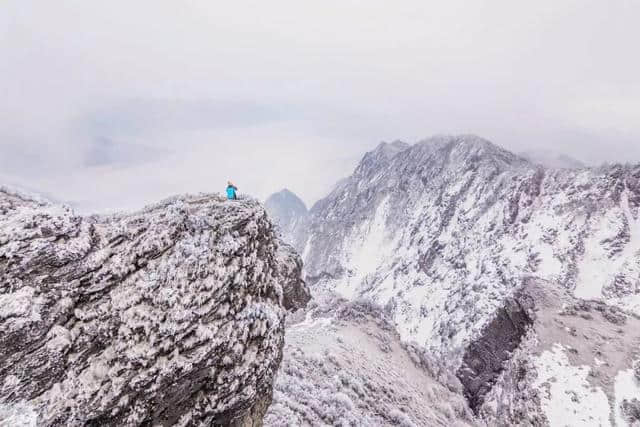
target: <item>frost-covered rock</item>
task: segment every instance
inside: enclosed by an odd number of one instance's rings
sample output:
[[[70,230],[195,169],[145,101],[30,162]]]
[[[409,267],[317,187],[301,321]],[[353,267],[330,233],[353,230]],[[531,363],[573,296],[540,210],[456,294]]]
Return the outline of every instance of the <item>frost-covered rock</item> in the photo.
[[[286,310],[293,311],[306,306],[311,299],[311,294],[309,288],[303,280],[299,279],[296,283],[283,287],[283,304]],[[293,247],[285,243],[281,243],[279,247],[278,256],[281,261],[281,275],[284,277],[298,278],[302,277],[303,264],[300,257],[295,251]]]
[[[265,426],[327,425],[346,426],[451,426],[460,427],[477,424],[460,391],[456,377],[445,378],[440,366],[412,344],[403,344],[383,310],[367,301],[349,302],[331,295],[316,296],[302,319],[288,322],[284,358],[274,389],[274,401],[265,418]]]
[[[12,425],[24,424],[53,425],[259,425],[271,400],[273,380],[282,356],[285,311],[282,296],[303,285],[300,279],[300,260],[294,253],[282,248],[260,203],[249,200],[229,202],[211,195],[176,197],[135,213],[100,217],[80,217],[67,208],[0,190],[0,416]]]

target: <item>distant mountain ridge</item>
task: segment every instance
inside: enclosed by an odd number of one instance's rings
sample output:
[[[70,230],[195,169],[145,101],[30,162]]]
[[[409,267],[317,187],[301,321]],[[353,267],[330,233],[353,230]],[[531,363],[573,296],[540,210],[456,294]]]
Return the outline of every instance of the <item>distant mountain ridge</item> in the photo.
[[[530,150],[519,153],[519,155],[531,162],[548,168],[559,169],[579,169],[588,167],[585,163],[568,155],[546,150]]]
[[[275,222],[283,238],[286,242],[295,246],[299,246],[298,238],[296,234],[297,230],[303,230],[308,217],[308,211],[306,206],[302,200],[294,193],[286,188],[280,191],[269,196],[265,202],[265,209],[269,215]]]
[[[477,412],[490,411],[500,420],[505,412],[522,410],[515,401],[491,409],[484,404],[488,392],[516,348],[522,349],[530,328],[556,336],[555,342],[540,341],[530,349],[531,373],[543,376],[540,365],[546,356],[560,364],[573,337],[560,329],[550,332],[542,326],[549,318],[536,318],[535,311],[546,303],[546,292],[566,292],[566,306],[581,305],[580,301],[599,299],[603,304],[598,310],[640,315],[640,165],[618,165],[578,169],[546,168],[474,135],[437,136],[399,149],[383,144],[365,155],[351,176],[311,208],[306,224],[294,230],[304,262],[306,280],[316,292],[326,288],[354,301],[364,297],[384,306],[404,340],[415,340],[458,371]],[[609,374],[609,379],[623,374],[639,357],[630,343],[621,343],[618,351],[625,355],[625,362],[612,362],[617,356],[604,350],[583,361],[598,369],[594,356],[617,368]],[[499,322],[517,325],[511,338],[490,338],[495,331],[509,332]],[[492,350],[488,360],[477,351],[498,342],[505,346]],[[613,378],[601,387],[615,399]],[[498,365],[480,384],[478,379],[493,362]],[[517,297],[518,289],[533,287],[541,290]],[[619,418],[619,407],[611,407],[610,419]],[[537,393],[532,381],[524,389]],[[515,400],[518,387],[511,388],[510,395]],[[607,314],[604,323],[617,316]]]
[[[421,282],[470,280],[476,268],[482,268],[482,261],[466,259],[481,249],[488,258],[503,257],[513,276],[505,276],[500,283],[525,273],[544,273],[545,278],[555,278],[567,288],[582,292],[584,286],[579,275],[583,252],[591,248],[582,248],[590,234],[600,232],[610,248],[599,262],[609,263],[609,255],[615,258],[622,254],[622,247],[629,242],[640,204],[640,166],[612,166],[595,169],[573,170],[548,170],[476,136],[439,136],[421,142],[388,157],[385,145],[366,154],[351,176],[325,198],[314,204],[309,213],[308,231],[295,230],[305,236],[303,259],[309,281],[321,282],[323,277],[343,281],[341,293],[351,295],[370,294],[381,286],[400,285],[409,273]],[[596,287],[611,297],[617,295],[617,304],[640,307],[633,297],[634,288],[615,286],[613,279]],[[572,248],[559,241],[561,236],[575,241],[577,247]],[[634,274],[640,270],[632,261],[631,254],[625,253],[629,268],[633,267]],[[386,302],[395,298],[386,292],[375,299]],[[453,266],[453,271],[438,273],[438,267]],[[498,263],[491,261],[491,271],[498,275]],[[610,221],[608,230],[601,229],[599,221]],[[565,227],[555,226],[554,220]]]

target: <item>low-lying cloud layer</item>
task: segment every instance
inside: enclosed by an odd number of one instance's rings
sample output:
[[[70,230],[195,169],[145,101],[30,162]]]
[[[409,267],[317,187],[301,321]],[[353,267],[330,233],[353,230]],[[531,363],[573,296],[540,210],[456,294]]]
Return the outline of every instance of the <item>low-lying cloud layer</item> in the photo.
[[[128,209],[177,192],[221,191],[230,178],[244,191],[261,198],[285,186],[301,194],[308,204],[325,194],[332,184],[348,173],[362,154],[382,140],[402,139],[411,142],[439,133],[475,133],[515,151],[552,150],[565,153],[587,163],[640,160],[640,59],[635,52],[640,30],[635,21],[640,14],[640,4],[633,1],[542,1],[525,5],[508,1],[468,2],[460,0],[441,2],[410,1],[395,5],[385,1],[262,2],[156,1],[124,2],[43,2],[10,0],[0,3],[0,182],[31,188],[74,203],[84,210]]]

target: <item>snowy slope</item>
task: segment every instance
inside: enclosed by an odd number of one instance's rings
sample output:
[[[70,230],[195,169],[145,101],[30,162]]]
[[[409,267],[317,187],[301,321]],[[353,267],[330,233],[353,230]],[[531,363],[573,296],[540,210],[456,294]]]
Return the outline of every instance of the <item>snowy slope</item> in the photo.
[[[519,347],[505,362],[506,369],[494,378],[476,410],[489,425],[510,425],[526,419],[534,425],[569,426],[627,426],[640,421],[640,416],[634,418],[628,409],[633,406],[633,399],[640,396],[640,374],[632,369],[640,363],[640,317],[600,301],[587,301],[576,298],[567,290],[530,277],[518,292],[520,301],[529,300],[530,326],[522,337]],[[491,350],[491,343],[481,338],[484,349]],[[491,357],[496,353],[488,350],[480,359]]]
[[[622,165],[581,169],[545,169],[476,136],[438,136],[390,154],[383,146],[367,154],[351,176],[311,208],[303,254],[306,279],[317,292],[323,289],[334,291],[349,299],[368,298],[385,307],[404,340],[415,340],[457,371],[479,341],[486,337],[496,316],[525,281],[536,281],[567,292],[567,300],[594,299],[627,312],[627,316],[640,313],[640,166]],[[534,377],[544,378],[552,365],[565,370],[566,343],[572,340],[571,335],[557,335],[557,340],[529,348],[526,358],[540,360],[529,368]],[[614,350],[625,356],[608,375],[613,377],[630,369],[639,347],[635,342],[623,342]],[[612,423],[618,410],[612,386],[602,389],[611,410],[602,416]],[[554,414],[541,403],[530,413],[548,423]],[[582,364],[572,365],[577,377],[597,366],[593,357]],[[524,388],[540,397],[540,384],[531,379]],[[514,409],[514,390],[504,396],[510,409]],[[532,321],[538,331],[550,331],[538,325],[547,320],[542,316]],[[610,359],[613,350],[605,347],[600,350],[589,348],[589,353],[600,351]],[[482,404],[490,384],[482,390],[478,405]],[[602,393],[592,395],[602,405]],[[568,383],[567,387],[582,387],[582,383]],[[623,333],[631,324],[617,326]]]
[[[533,275],[575,291],[578,296],[600,298],[640,313],[639,294],[640,266],[639,247],[640,166],[615,166],[601,169],[569,170],[545,170],[476,136],[433,138],[406,149],[389,159],[374,161],[381,153],[368,153],[348,181],[312,208],[303,257],[309,282],[334,289],[349,298],[367,296],[390,309],[403,337],[414,339],[436,349],[449,351],[463,346],[501,302],[520,283],[522,275]]]
[[[379,308],[361,301],[349,303],[332,295],[325,295],[312,302],[308,310],[287,321],[284,358],[274,389],[274,401],[265,419],[266,426],[317,425],[383,426],[455,426],[459,427],[477,425],[459,390],[460,385],[455,378],[439,378],[436,366],[414,347],[403,345],[393,328]]]

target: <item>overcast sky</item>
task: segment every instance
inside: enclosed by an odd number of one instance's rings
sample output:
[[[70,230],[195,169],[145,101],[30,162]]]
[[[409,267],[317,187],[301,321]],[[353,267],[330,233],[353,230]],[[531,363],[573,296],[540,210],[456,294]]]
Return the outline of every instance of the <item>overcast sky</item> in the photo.
[[[0,4],[0,182],[33,189],[88,210],[132,209],[174,193],[224,190],[227,179],[235,180],[241,191],[262,198],[285,186],[300,194],[308,204],[323,196],[335,181],[349,174],[362,154],[384,139],[413,142],[438,133],[474,133],[514,151],[549,148],[591,163],[606,161],[640,161],[640,57],[638,53],[640,2],[634,0],[448,1],[327,0],[321,1],[58,1],[2,0]]]

